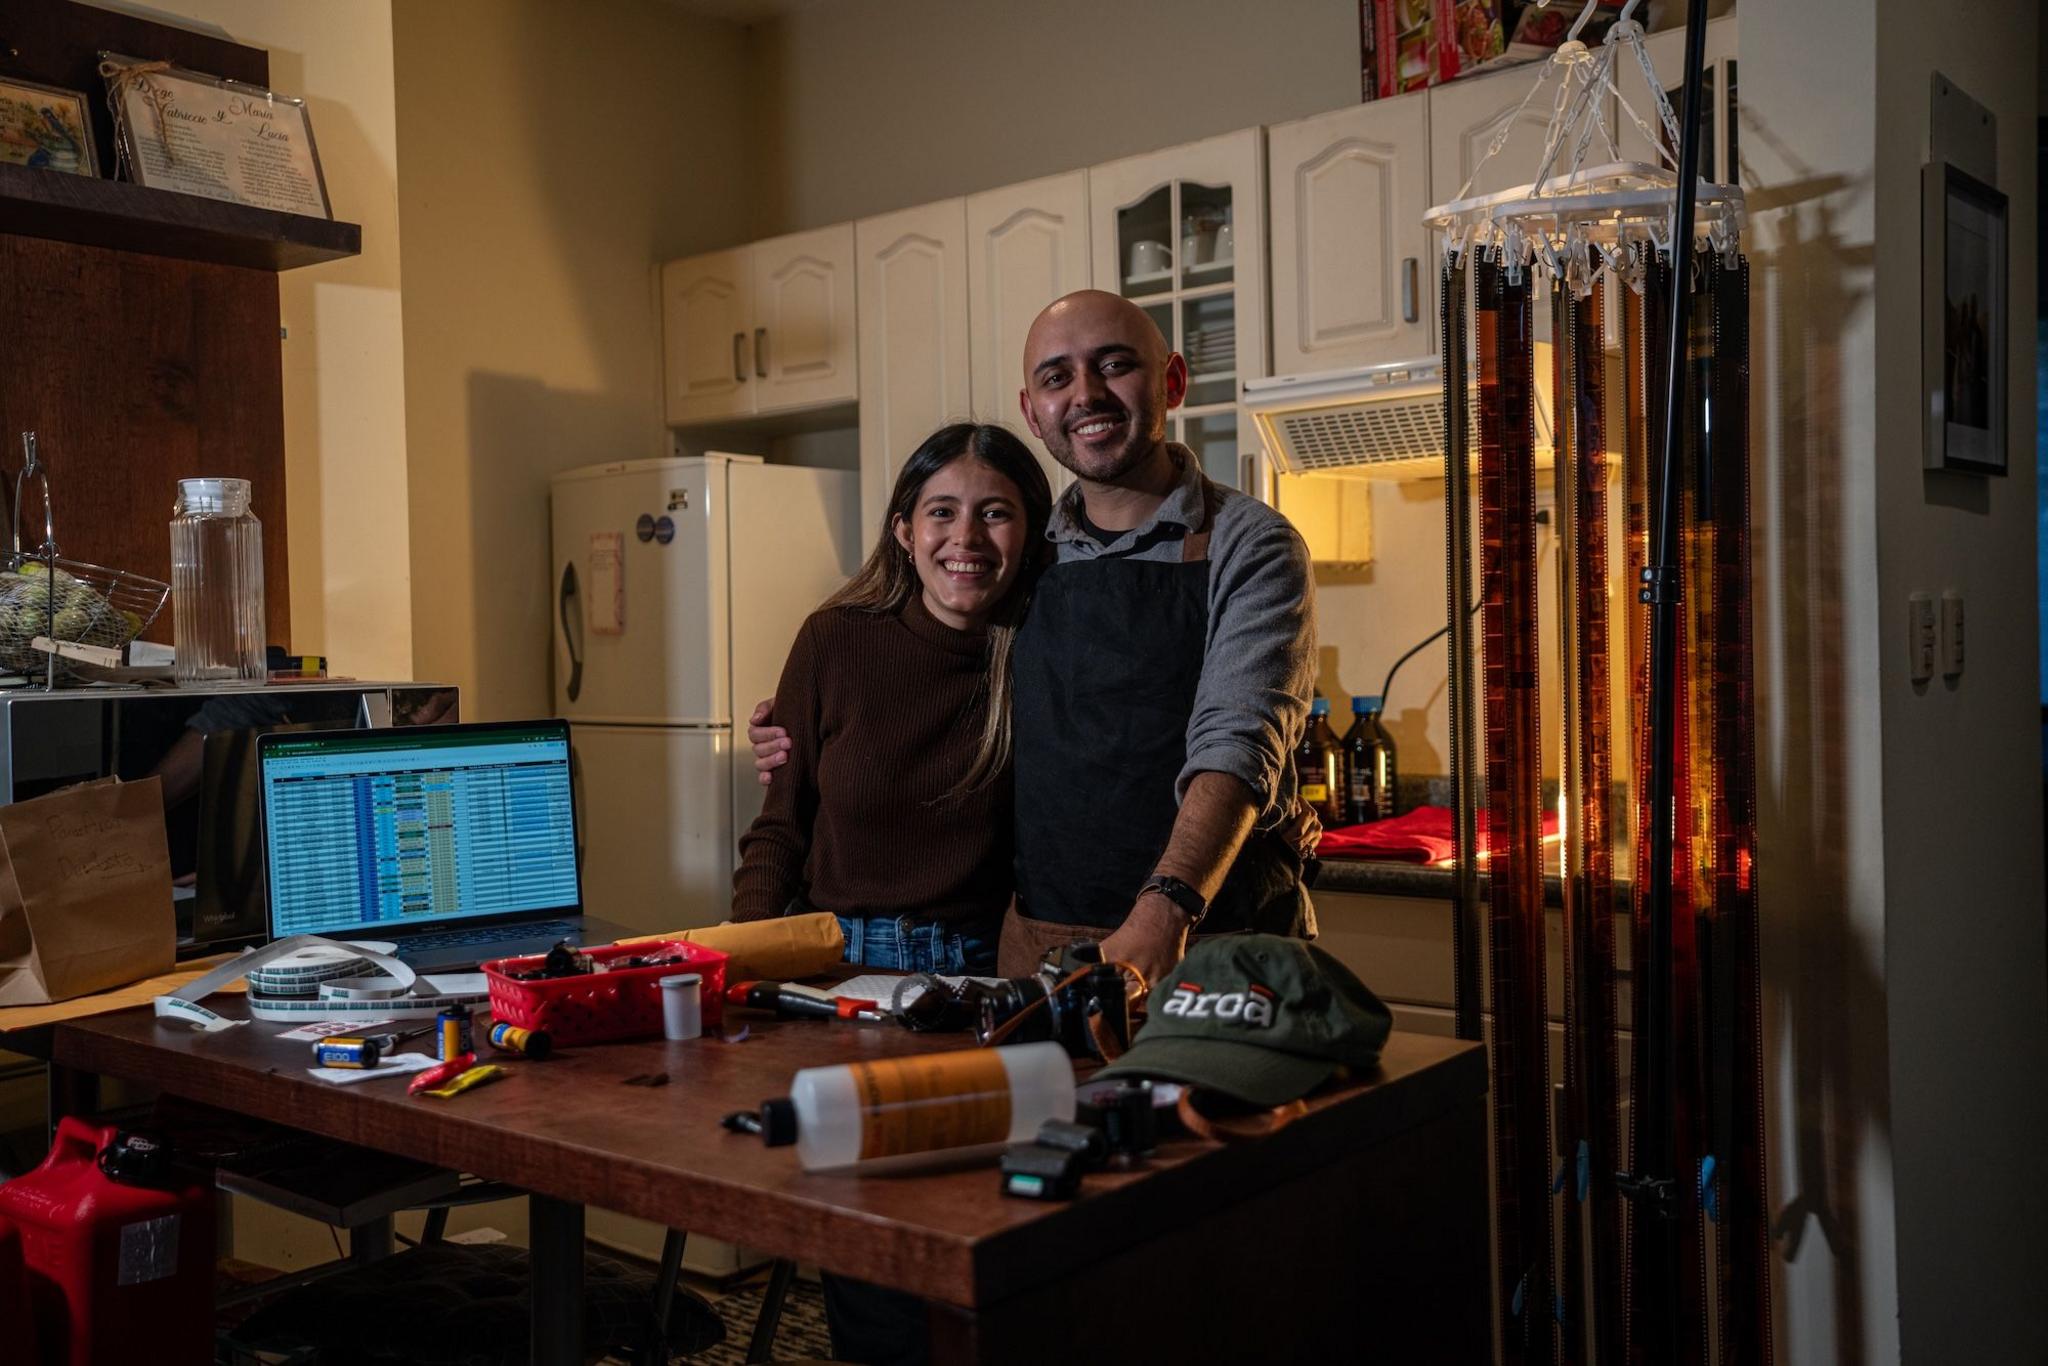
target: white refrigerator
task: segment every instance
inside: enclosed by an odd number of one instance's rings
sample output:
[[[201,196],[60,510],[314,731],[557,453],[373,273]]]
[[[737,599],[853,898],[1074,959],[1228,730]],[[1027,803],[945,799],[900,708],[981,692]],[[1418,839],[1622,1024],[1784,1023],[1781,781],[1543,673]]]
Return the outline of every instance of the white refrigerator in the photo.
[[[555,708],[570,723],[582,831],[584,903],[590,913],[650,932],[714,923],[728,916],[737,840],[760,811],[762,795],[743,734],[748,709],[773,693],[798,626],[859,564],[858,483],[855,473],[770,464],[750,455],[710,454],[603,464],[565,472],[552,480]]]

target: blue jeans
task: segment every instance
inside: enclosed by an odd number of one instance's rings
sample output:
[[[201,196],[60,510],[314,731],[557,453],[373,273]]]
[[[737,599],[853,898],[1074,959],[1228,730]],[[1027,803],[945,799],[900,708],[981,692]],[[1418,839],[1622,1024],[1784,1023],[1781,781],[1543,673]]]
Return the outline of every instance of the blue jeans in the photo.
[[[958,975],[993,975],[995,968],[997,943],[992,928],[968,924],[942,924],[906,916],[858,918],[836,916],[844,937],[844,961],[879,969]]]

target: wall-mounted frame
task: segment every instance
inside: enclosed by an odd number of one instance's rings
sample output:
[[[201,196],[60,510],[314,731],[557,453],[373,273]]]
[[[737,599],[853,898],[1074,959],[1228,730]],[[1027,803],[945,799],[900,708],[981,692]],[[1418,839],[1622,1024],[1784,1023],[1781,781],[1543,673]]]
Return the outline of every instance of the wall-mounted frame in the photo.
[[[2007,475],[2009,289],[2008,268],[2008,200],[2004,194],[1949,162],[1935,161],[1923,166],[1923,464],[1926,469]]]
[[[333,218],[305,101],[257,87],[157,62],[101,53],[122,165],[136,184],[319,218]]]
[[[99,172],[87,97],[82,93],[9,77],[0,77],[0,161],[77,175],[98,176]]]

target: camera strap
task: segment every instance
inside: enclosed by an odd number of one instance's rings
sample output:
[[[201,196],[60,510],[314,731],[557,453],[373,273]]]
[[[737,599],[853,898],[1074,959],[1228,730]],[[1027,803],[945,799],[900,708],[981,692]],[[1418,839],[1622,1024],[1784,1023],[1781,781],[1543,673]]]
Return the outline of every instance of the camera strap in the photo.
[[[1305,1101],[1297,1100],[1270,1109],[1242,1115],[1212,1116],[1203,1112],[1194,1101],[1198,1089],[1186,1086],[1182,1091],[1176,1104],[1177,1114],[1184,1128],[1194,1136],[1211,1142],[1228,1143],[1249,1141],[1269,1136],[1307,1113]]]

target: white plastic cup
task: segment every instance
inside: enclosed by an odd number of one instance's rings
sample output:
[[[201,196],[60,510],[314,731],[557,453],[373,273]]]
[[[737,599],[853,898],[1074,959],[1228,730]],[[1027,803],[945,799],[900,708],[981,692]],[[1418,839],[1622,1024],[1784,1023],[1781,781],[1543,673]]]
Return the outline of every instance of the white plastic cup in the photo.
[[[664,1035],[670,1041],[685,1041],[699,1038],[702,1034],[701,999],[701,976],[695,972],[659,978],[658,984],[662,992]]]

